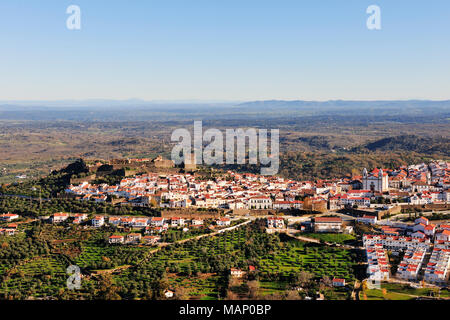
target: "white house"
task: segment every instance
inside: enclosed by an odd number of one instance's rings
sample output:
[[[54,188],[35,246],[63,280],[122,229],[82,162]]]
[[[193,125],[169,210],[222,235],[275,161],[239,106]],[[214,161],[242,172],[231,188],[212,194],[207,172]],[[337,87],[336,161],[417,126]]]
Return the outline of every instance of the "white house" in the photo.
[[[333,287],[345,287],[345,279],[341,279],[335,278],[332,280],[332,283]]]
[[[140,233],[131,233],[126,236],[126,238],[125,242],[131,244],[136,244],[140,242],[141,238],[142,237]]]
[[[317,232],[341,232],[342,230],[342,218],[338,217],[318,217],[314,218],[314,231]]]
[[[19,215],[15,214],[8,213],[6,214],[2,214],[0,217],[0,221],[3,221],[10,222],[19,218]]]
[[[436,239],[440,241],[450,241],[450,231],[448,230],[443,230],[443,231],[437,234],[436,235]]]
[[[281,217],[269,217],[268,216],[267,221],[268,228],[284,228],[284,219]]]
[[[174,227],[179,227],[184,225],[185,223],[184,219],[180,217],[173,217],[175,218],[171,218],[171,226]]]
[[[270,197],[264,196],[257,196],[249,199],[248,204],[248,209],[254,209],[258,210],[265,209],[271,209],[272,207],[272,201]]]
[[[104,224],[104,217],[102,216],[96,216],[91,220],[92,226],[97,228],[103,226]]]
[[[109,237],[109,243],[112,244],[124,243],[124,236],[117,235],[113,235]]]
[[[423,232],[419,231],[417,231],[413,233],[410,235],[414,238],[417,238],[422,239],[426,238],[426,236]]]
[[[273,204],[273,209],[280,210],[288,210],[292,208],[292,205],[290,201],[275,201]]]
[[[217,220],[216,219],[216,224],[219,226],[229,226],[231,222],[232,221],[228,218],[221,218]]]
[[[133,228],[144,228],[148,226],[148,218],[136,218],[132,223]]]
[[[245,271],[241,270],[242,269],[231,268],[230,271],[231,276],[234,277],[240,278],[244,276],[245,275]]]
[[[201,219],[192,219],[191,222],[192,225],[195,226],[202,226],[203,224],[203,220]]]
[[[151,220],[151,225],[153,226],[157,226],[162,227],[164,225],[165,219],[162,217],[152,217]]]
[[[55,213],[51,218],[52,223],[58,223],[66,221],[69,217],[69,214],[67,213]]]
[[[432,237],[434,235],[436,228],[436,226],[432,224],[427,225],[424,229],[425,229],[424,232],[426,235]]]
[[[362,217],[358,217],[357,220],[359,222],[367,224],[376,224],[377,222],[377,216],[367,215],[363,215]]]
[[[88,215],[86,214],[75,214],[73,222],[75,224],[79,224],[84,221],[88,218]]]
[[[429,220],[427,218],[423,217],[418,217],[420,218],[415,219],[415,224],[419,224],[421,223],[425,225],[428,225],[429,224]]]

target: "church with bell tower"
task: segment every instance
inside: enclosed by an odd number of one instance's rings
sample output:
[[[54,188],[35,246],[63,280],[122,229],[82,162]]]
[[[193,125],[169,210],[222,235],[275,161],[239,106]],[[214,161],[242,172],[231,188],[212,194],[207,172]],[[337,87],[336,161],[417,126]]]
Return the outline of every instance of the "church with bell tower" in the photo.
[[[382,169],[375,169],[370,173],[369,174],[366,168],[364,168],[362,181],[364,190],[370,190],[373,192],[383,192],[388,191],[389,187],[388,180],[388,174],[384,173]]]

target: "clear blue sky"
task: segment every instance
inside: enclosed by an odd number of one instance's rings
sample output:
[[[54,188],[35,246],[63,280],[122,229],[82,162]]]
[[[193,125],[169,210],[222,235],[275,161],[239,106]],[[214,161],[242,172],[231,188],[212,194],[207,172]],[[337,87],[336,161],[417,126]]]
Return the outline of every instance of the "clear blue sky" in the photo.
[[[184,99],[235,100],[286,99],[326,100],[331,99],[450,99],[450,0],[391,0],[387,1],[373,0],[279,0],[275,1],[253,0],[108,0],[0,0],[0,100],[73,99],[105,98],[110,99],[180,100]],[[66,29],[66,8],[71,4],[79,5],[82,11],[82,30],[72,31]],[[371,31],[366,28],[366,7],[374,3],[381,7],[382,31]]]

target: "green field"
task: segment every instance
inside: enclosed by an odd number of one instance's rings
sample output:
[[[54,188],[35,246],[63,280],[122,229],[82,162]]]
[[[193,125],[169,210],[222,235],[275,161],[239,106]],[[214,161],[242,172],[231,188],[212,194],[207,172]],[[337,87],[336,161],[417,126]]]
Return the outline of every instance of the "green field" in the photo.
[[[9,275],[2,283],[0,287],[0,294],[7,295],[17,296],[18,294],[23,295],[27,295],[33,292],[33,296],[38,298],[48,296],[57,295],[60,289],[65,287],[65,282],[68,276],[67,276],[65,271],[69,264],[55,256],[44,256],[35,258],[28,262],[22,263],[11,270],[9,270]]]
[[[230,290],[237,290],[239,295],[243,297],[249,293],[246,280],[229,288],[229,268],[239,268],[247,272],[249,265],[255,266],[256,271],[252,276],[257,278],[259,284],[258,295],[284,295],[291,287],[294,280],[299,273],[305,271],[312,275],[311,283],[316,283],[324,277],[334,277],[345,278],[350,285],[354,279],[354,253],[345,249],[305,243],[279,234],[266,234],[264,220],[237,229],[214,236],[166,246],[159,249],[143,246],[119,245],[108,245],[105,240],[115,231],[107,228],[93,229],[85,229],[73,226],[69,227],[44,224],[31,227],[27,238],[14,236],[7,239],[7,243],[0,251],[0,257],[9,257],[0,261],[0,273],[4,278],[0,290],[0,297],[35,298],[58,297],[64,299],[96,297],[113,297],[125,299],[146,299],[161,298],[163,290],[168,289],[174,290],[179,295],[196,300],[225,298]],[[84,276],[82,289],[76,292],[68,292],[66,285],[67,276],[66,269],[71,264],[79,266]],[[331,289],[324,292],[326,296],[337,299],[345,299],[348,293]]]
[[[433,297],[450,298],[450,292],[448,289],[426,288],[414,288],[407,285],[395,283],[384,283],[381,285],[381,289],[376,289],[366,290],[365,292],[368,300],[410,300],[414,299],[418,297]],[[361,291],[360,296],[360,300],[364,300],[364,295]]]
[[[287,278],[292,272],[307,271],[313,273],[318,279],[326,276],[331,277],[344,278],[348,282],[354,281],[353,266],[354,265],[353,258],[348,250],[337,248],[325,247],[309,245],[303,243],[299,241],[291,241],[274,254],[263,257],[260,261],[260,271],[264,274],[270,274],[277,273]]]
[[[320,240],[325,242],[332,243],[343,244],[347,242],[352,241],[356,239],[353,235],[349,234],[331,233],[305,233],[300,235],[306,237]]]

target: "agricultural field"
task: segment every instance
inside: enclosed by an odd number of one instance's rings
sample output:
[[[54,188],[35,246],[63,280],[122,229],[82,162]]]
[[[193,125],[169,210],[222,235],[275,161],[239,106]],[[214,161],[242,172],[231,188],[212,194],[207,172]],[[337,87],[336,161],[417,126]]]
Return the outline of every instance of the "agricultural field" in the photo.
[[[182,240],[196,237],[197,236],[210,233],[212,232],[211,230],[206,228],[190,229],[189,231],[185,232],[183,230],[170,228],[162,235],[162,242],[167,242],[172,243],[179,240]]]
[[[237,294],[244,298],[250,294],[248,283],[252,282],[252,286],[257,286],[257,295],[283,296],[293,286],[299,273],[306,272],[312,277],[310,284],[316,283],[325,277],[331,278],[336,277],[345,278],[350,285],[355,278],[353,270],[355,254],[348,250],[320,245],[306,243],[278,234],[266,234],[264,220],[258,220],[253,223],[225,233],[186,242],[166,245],[158,248],[139,245],[109,245],[106,241],[115,230],[108,228],[86,229],[79,226],[57,225],[35,223],[28,227],[25,237],[14,236],[5,241],[0,252],[0,275],[3,279],[0,290],[0,298],[13,297],[39,299],[72,299],[77,298],[90,299],[97,297],[111,299],[161,299],[165,289],[173,290],[178,298],[198,300],[223,299],[230,295]],[[75,292],[68,291],[66,287],[67,275],[66,270],[69,265],[79,266],[83,275],[83,284],[81,289]],[[249,279],[243,279],[239,286],[230,286],[229,268],[237,268],[247,271],[252,264],[257,270],[249,275]],[[328,291],[321,289],[326,296],[344,300],[348,292],[338,292],[330,288]]]
[[[316,239],[317,239],[324,242],[332,243],[343,244],[354,241],[356,237],[350,234],[332,233],[302,233],[301,235],[305,237]]]
[[[392,292],[388,292],[384,290],[374,289],[370,289],[360,293],[360,300],[412,300],[416,297],[413,297],[408,295]]]
[[[227,281],[224,277],[217,274],[200,274],[196,276],[190,277],[184,276],[180,276],[176,274],[169,274],[168,278],[169,280],[169,287],[176,292],[182,291],[185,296],[190,299],[197,300],[216,300],[219,296],[220,287],[226,285]]]
[[[31,295],[35,298],[43,298],[49,296],[57,296],[60,290],[65,288],[65,284],[67,277],[66,268],[71,264],[57,256],[40,256],[28,261],[22,262],[9,270],[5,278],[0,287],[0,294],[6,296],[11,295],[16,296],[27,295]]]
[[[338,248],[318,246],[303,243],[299,241],[292,240],[285,244],[282,248],[272,255],[267,255],[260,259],[260,272],[267,275],[272,274],[279,274],[284,278],[288,278],[292,272],[308,271],[312,273],[318,278],[322,278],[326,276],[331,277],[344,278],[348,282],[352,282],[355,278],[353,268],[355,261],[355,256],[348,250]]]
[[[260,293],[263,297],[264,296],[272,294],[280,294],[284,292],[289,285],[289,283],[287,282],[280,281],[276,281],[260,280],[259,283]]]
[[[149,249],[145,247],[111,246],[104,243],[100,244],[92,241],[88,241],[81,244],[81,253],[74,260],[75,264],[82,268],[89,269],[89,270],[114,268],[123,265],[132,265],[142,259],[145,254]]]
[[[197,270],[204,272],[209,272],[210,265],[207,262],[212,258],[218,258],[235,254],[235,259],[234,263],[237,268],[240,262],[242,266],[245,263],[239,253],[243,246],[247,240],[247,234],[248,230],[244,228],[225,233],[219,236],[190,241],[182,245],[177,245],[164,248],[153,255],[146,264],[155,267],[166,267],[170,270],[175,270],[182,273],[188,273]]]
[[[360,292],[360,300],[410,300],[415,299],[418,297],[433,297],[450,298],[450,290],[446,289],[426,288],[414,288],[407,285],[395,283],[384,283],[381,285],[381,289],[375,289],[365,290],[364,292]]]

